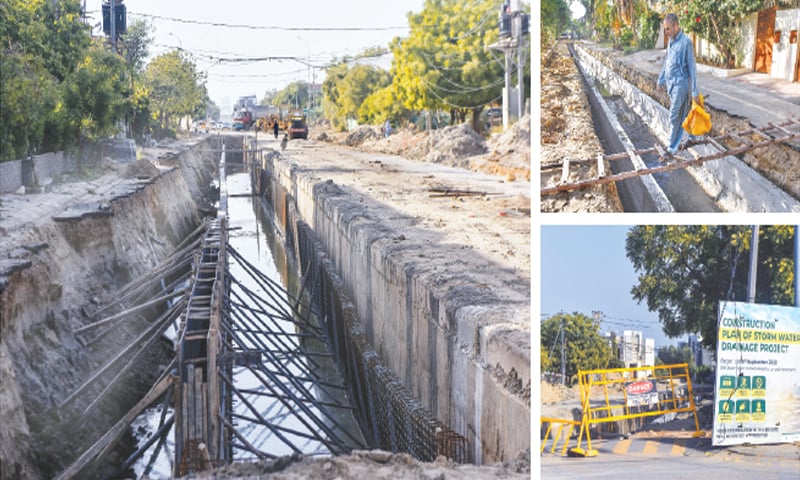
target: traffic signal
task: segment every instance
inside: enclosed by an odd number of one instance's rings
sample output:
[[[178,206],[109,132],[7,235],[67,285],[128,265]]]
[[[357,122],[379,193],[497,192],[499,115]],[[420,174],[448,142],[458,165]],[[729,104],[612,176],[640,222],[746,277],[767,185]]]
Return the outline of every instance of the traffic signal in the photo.
[[[126,14],[126,5],[119,3],[115,5],[114,11],[116,36],[127,32]],[[110,23],[111,11],[110,3],[102,3],[103,26],[103,30],[106,35],[111,35],[111,25]]]
[[[500,37],[510,37],[512,33],[512,29],[511,24],[512,18],[510,14],[510,9],[509,2],[505,1],[501,6],[499,22],[499,33]]]

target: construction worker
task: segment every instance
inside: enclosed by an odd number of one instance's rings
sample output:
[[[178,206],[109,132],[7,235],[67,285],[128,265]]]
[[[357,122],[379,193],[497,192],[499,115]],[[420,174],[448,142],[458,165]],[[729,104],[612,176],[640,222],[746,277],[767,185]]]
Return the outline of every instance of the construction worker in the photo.
[[[279,128],[278,122],[276,118],[272,126],[274,134],[275,139],[277,139],[278,138]]]
[[[663,24],[665,35],[670,39],[665,58],[664,65],[658,78],[657,87],[666,86],[670,101],[669,117],[670,127],[669,141],[666,153],[660,160],[665,161],[679,150],[683,134],[682,123],[690,112],[692,99],[698,101],[697,79],[695,59],[691,40],[682,32],[677,15],[671,13],[666,15]]]

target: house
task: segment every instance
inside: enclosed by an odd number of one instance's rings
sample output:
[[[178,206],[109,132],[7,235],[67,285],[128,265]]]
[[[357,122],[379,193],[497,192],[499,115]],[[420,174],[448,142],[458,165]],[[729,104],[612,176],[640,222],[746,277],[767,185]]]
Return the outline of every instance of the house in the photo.
[[[800,82],[800,48],[798,48],[798,33],[800,29],[800,0],[766,0],[764,9],[747,17],[740,25],[739,43],[734,49],[739,69],[737,73],[754,72],[764,73],[775,78],[796,82]],[[718,51],[709,41],[694,34],[689,34],[694,44],[696,58],[712,58],[720,56]],[[660,48],[666,48],[666,42],[662,30],[656,44]]]

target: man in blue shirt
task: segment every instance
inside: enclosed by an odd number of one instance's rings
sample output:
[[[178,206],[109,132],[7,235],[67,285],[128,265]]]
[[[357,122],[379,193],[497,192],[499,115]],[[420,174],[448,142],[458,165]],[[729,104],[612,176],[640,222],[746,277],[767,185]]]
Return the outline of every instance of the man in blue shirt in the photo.
[[[692,42],[681,30],[677,15],[671,13],[666,15],[663,25],[665,34],[670,40],[666,53],[664,65],[658,78],[657,87],[666,86],[670,99],[669,119],[671,127],[667,155],[670,156],[679,150],[683,134],[682,123],[690,111],[692,99],[698,101],[696,66]]]

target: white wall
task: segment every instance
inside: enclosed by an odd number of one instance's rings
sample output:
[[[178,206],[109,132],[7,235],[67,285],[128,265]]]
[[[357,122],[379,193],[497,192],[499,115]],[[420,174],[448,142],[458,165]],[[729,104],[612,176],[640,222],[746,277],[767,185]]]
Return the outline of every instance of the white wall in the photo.
[[[755,47],[757,28],[757,23],[758,13],[752,13],[747,19],[743,21],[741,26],[742,32],[739,38],[738,52],[741,59],[741,66],[754,69],[755,55]]]
[[[776,78],[784,79],[790,81],[794,80],[794,68],[797,55],[797,43],[790,45],[790,30],[800,30],[800,9],[793,9],[791,10],[780,10],[776,12],[776,17],[774,31],[781,31],[780,42],[773,45],[772,62],[770,76]]]

